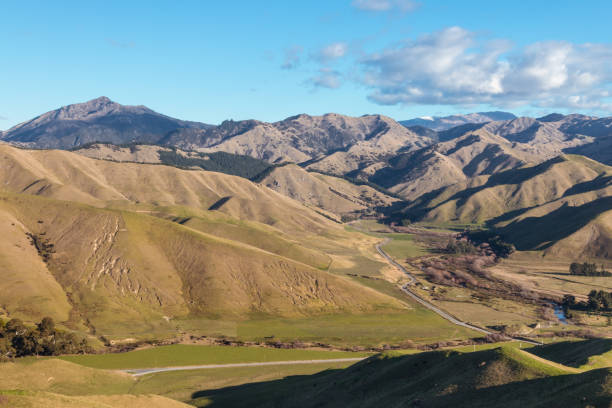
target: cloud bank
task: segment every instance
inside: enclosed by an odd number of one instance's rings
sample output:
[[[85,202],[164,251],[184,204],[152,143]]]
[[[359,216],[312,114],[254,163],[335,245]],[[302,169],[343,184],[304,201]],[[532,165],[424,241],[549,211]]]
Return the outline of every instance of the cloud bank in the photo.
[[[483,40],[475,34],[460,27],[450,27],[445,29],[407,41],[398,46],[367,55],[357,62],[362,73],[361,82],[371,90],[368,97],[373,102],[384,105],[407,104],[481,104],[486,103],[499,106],[516,106],[529,104],[533,106],[593,109],[610,109],[610,102],[612,79],[612,44],[575,44],[561,41],[537,42],[520,49],[513,49],[511,42],[500,40]]]

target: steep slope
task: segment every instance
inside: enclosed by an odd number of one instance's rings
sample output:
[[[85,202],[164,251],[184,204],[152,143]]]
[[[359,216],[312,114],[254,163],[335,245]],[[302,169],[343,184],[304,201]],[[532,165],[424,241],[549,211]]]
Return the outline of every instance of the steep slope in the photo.
[[[371,163],[392,152],[402,149],[410,150],[430,144],[430,140],[410,131],[391,119],[380,115],[369,115],[355,118],[334,114],[328,114],[321,116],[311,116],[303,114],[274,123],[251,122],[247,130],[241,128],[239,133],[231,134],[218,142],[216,138],[205,137],[201,140],[207,140],[206,144],[185,144],[178,141],[180,137],[165,142],[192,149],[204,147],[203,151],[222,151],[250,156],[272,162],[310,162],[309,167],[316,170],[340,175]],[[215,132],[211,130],[206,134]]]
[[[103,209],[24,194],[12,195],[3,194],[0,198],[0,210],[20,222],[25,230],[43,244],[38,252],[54,279],[66,293],[74,310],[69,317],[72,325],[86,324],[98,334],[111,338],[118,336],[167,335],[176,331],[172,319],[190,316],[223,319],[244,319],[254,313],[291,317],[343,312],[359,313],[380,309],[403,309],[402,303],[341,277],[336,276],[296,261],[248,245],[214,236],[177,223],[138,213]],[[21,296],[24,300],[34,295],[26,291],[16,293],[18,286],[7,296]],[[60,313],[64,303],[49,304],[49,313]],[[51,296],[41,289],[36,297],[44,298]],[[7,299],[2,297],[0,304],[7,304]],[[8,267],[2,274],[14,272]],[[17,259],[12,259],[12,265],[17,265]]]
[[[612,259],[612,194],[583,204],[570,205],[570,200],[563,199],[524,213],[499,228],[499,233],[507,240],[512,242],[520,250],[543,250],[544,254],[561,258],[590,260],[594,258]],[[612,189],[608,188],[608,194],[612,193]],[[550,212],[543,215],[546,210]]]
[[[118,145],[96,143],[83,146],[72,151],[81,155],[92,158],[122,162],[147,163],[164,164],[181,168],[199,169],[235,175],[250,179],[271,168],[270,163],[247,156],[236,155],[224,152],[206,153],[180,150],[174,147],[165,147],[157,145],[136,144]]]
[[[399,200],[388,196],[366,185],[359,186],[339,178],[306,171],[297,165],[287,165],[273,169],[260,183],[282,194],[297,200],[309,206],[317,207],[337,216],[338,220],[342,216],[365,214],[371,212],[377,207],[386,207]]]
[[[480,223],[489,220],[499,222],[512,218],[507,215],[514,211],[525,210],[537,207],[530,211],[540,211],[542,215],[551,211],[566,203],[577,205],[611,195],[612,191],[609,182],[610,168],[601,164],[579,156],[562,156],[534,166],[528,166],[491,175],[479,185],[464,189],[453,186],[422,197],[410,206],[415,216],[420,210],[423,220],[445,222],[451,221]]]
[[[466,133],[460,137],[409,153],[397,155],[389,160],[388,165],[377,170],[370,176],[365,175],[369,180],[386,188],[409,200],[414,200],[427,193],[458,183],[465,183],[478,176],[494,174],[503,171],[520,167],[531,162],[540,162],[543,158],[527,145],[512,143],[501,137],[492,134],[483,129],[477,129]]]
[[[458,126],[471,123],[483,123],[495,121],[511,120],[517,117],[513,114],[508,112],[494,111],[492,112],[481,112],[462,115],[453,115],[442,117],[424,117],[401,121],[399,123],[407,127],[416,126],[422,126],[437,131],[446,130]]]
[[[183,170],[172,167],[146,164],[122,163],[91,159],[67,151],[41,151],[23,150],[0,144],[0,159],[3,170],[0,174],[0,182],[3,189],[13,192],[33,194],[64,200],[75,201],[97,206],[124,206],[129,205],[182,206],[205,210],[213,209],[240,219],[256,221],[273,226],[285,231],[320,232],[335,226],[332,222],[292,200],[265,187],[257,185],[243,178],[218,173],[195,170]]]
[[[177,120],[155,112],[143,106],[127,106],[116,103],[105,97],[101,97],[87,102],[66,106],[39,116],[27,122],[22,123],[2,133],[2,139],[7,142],[27,146],[39,148],[58,148],[65,149],[96,141],[102,141],[118,144],[136,141],[148,143],[155,143],[169,132],[178,128],[189,128],[202,129],[210,126],[200,123]]]
[[[301,242],[309,242],[317,235],[317,245],[338,246],[336,242],[346,233],[340,226],[293,200],[242,178],[211,172],[182,170],[167,166],[113,162],[91,159],[66,151],[30,151],[2,145],[0,149],[1,179],[0,207],[3,251],[0,261],[5,279],[0,288],[1,313],[33,320],[47,313],[73,327],[95,331],[110,338],[118,336],[167,335],[177,331],[171,319],[184,318],[246,319],[255,313],[270,316],[301,317],[321,314],[371,312],[378,309],[401,310],[406,306],[396,300],[345,278],[323,271],[332,260],[319,250],[305,247]]]

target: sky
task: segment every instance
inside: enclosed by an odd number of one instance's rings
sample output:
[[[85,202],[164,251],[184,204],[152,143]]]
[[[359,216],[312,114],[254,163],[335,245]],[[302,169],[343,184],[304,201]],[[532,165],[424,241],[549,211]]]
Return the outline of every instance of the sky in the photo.
[[[520,115],[537,116],[552,112],[577,112],[601,116],[612,116],[612,2],[599,0],[571,1],[390,0],[230,1],[51,1],[1,0],[0,11],[0,129],[6,129],[52,109],[104,96],[126,105],[143,105],[172,117],[215,124],[227,119],[276,121],[301,113],[316,115],[332,112],[355,116],[378,113],[398,119],[504,109]]]

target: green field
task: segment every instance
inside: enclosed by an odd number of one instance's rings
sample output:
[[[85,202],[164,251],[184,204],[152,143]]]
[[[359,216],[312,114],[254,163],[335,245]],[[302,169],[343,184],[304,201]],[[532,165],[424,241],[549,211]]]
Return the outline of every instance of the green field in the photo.
[[[415,242],[412,234],[387,234],[392,240],[383,246],[382,249],[393,258],[400,261],[409,258],[413,258],[425,255],[428,253],[427,249]]]
[[[340,363],[329,362],[325,363],[298,365],[284,365],[260,367],[241,367],[180,371],[157,373],[140,377],[130,392],[134,394],[155,394],[185,402],[189,402],[192,398],[193,394],[205,390],[222,389],[226,387],[233,387],[253,383],[260,383],[266,381],[279,380],[293,376],[310,376],[328,370],[343,369],[355,363],[350,362]]]
[[[369,355],[365,353],[342,352],[319,350],[287,349],[279,349],[260,347],[200,346],[196,345],[169,345],[138,350],[122,353],[64,356],[61,359],[89,367],[105,369],[119,369],[142,368],[211,364],[221,364],[278,361],[328,359],[363,357]]]
[[[476,332],[451,324],[434,313],[411,302],[413,309],[405,312],[350,315],[352,314],[322,316],[316,319],[279,319],[258,321],[254,320],[241,323],[238,327],[238,337],[242,339],[261,339],[273,336],[274,340],[289,341],[298,338],[303,341],[320,341],[324,343],[339,345],[377,346],[384,344],[399,344],[408,339],[416,343],[430,343],[446,339],[463,339],[480,336]]]

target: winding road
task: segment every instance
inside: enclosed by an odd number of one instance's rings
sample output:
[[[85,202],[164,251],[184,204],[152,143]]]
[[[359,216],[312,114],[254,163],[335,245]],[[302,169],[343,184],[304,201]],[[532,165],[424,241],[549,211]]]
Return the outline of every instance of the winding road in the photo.
[[[426,308],[434,312],[453,324],[486,334],[494,334],[495,332],[464,322],[444,311],[421,297],[410,289],[410,286],[417,282],[415,277],[386,253],[381,247],[391,241],[391,239],[387,237],[384,241],[376,245],[376,248],[378,252],[387,262],[401,271],[408,277],[409,281],[400,288],[404,293],[419,303]],[[535,345],[540,345],[540,343],[524,338],[512,338],[512,340],[519,341]]]
[[[368,357],[359,357],[355,358],[324,359],[320,360],[302,360],[282,361],[218,364],[197,365],[165,367],[117,370],[123,372],[128,373],[136,377],[156,373],[164,372],[203,369],[247,367],[256,367],[282,365],[313,364],[351,362],[360,361]],[[462,321],[434,305],[421,297],[410,289],[410,286],[417,282],[416,278],[401,265],[398,263],[383,250],[381,247],[391,241],[391,238],[387,238],[376,246],[376,251],[390,264],[406,275],[409,281],[400,288],[408,296],[426,308],[432,311],[453,324],[485,334],[492,334],[495,332]],[[512,338],[512,340],[519,341],[535,345],[540,345],[540,343],[524,338]]]

